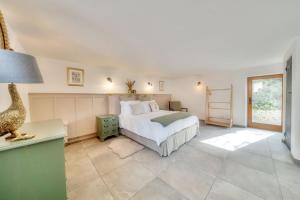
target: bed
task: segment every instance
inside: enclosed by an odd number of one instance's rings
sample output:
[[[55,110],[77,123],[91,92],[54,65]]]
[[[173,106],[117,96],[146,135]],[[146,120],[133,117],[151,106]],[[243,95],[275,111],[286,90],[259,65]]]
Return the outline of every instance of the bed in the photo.
[[[125,113],[120,110],[119,117],[120,129],[122,134],[147,147],[159,153],[160,156],[168,156],[174,151],[180,148],[181,146],[189,141],[199,133],[199,121],[197,116],[193,115],[177,120],[166,126],[165,126],[157,122],[150,121],[156,119],[163,116],[169,116],[177,112],[173,111],[160,110],[153,112],[149,112],[136,115],[132,114]],[[119,105],[121,101],[127,101],[123,99],[119,99]],[[128,101],[132,101],[133,99],[127,99]]]

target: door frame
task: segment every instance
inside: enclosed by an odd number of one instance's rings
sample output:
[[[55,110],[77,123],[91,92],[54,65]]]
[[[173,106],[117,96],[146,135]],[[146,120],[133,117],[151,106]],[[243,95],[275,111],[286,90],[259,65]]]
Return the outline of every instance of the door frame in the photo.
[[[250,77],[247,78],[247,121],[247,126],[253,128],[264,129],[273,131],[282,132],[283,122],[283,74],[275,74],[271,75],[266,75]],[[267,79],[271,79],[272,78],[281,78],[282,80],[282,97],[281,104],[282,102],[281,111],[281,125],[275,125],[258,123],[252,122],[252,81],[255,80]]]

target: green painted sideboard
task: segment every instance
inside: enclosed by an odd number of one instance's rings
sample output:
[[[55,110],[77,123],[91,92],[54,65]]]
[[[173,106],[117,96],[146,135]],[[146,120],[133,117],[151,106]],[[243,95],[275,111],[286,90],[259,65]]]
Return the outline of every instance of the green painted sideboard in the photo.
[[[119,126],[118,117],[119,116],[110,114],[111,115],[103,115],[97,116],[97,136],[101,139],[99,140],[104,141],[105,139],[106,138],[110,136],[118,136],[119,134]]]
[[[20,130],[37,135],[36,137],[30,140],[15,142],[7,142],[4,138],[0,138],[0,200],[67,200],[66,189],[66,184],[64,158],[64,140],[65,132],[62,120],[52,120],[47,121],[37,122],[24,124],[24,126]]]

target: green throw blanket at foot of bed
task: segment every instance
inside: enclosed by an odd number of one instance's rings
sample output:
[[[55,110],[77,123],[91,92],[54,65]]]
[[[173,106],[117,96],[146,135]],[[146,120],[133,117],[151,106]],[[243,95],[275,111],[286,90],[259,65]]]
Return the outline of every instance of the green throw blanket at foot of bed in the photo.
[[[161,124],[161,125],[165,127],[169,125],[178,120],[187,118],[188,117],[193,116],[189,113],[185,112],[178,112],[170,114],[155,118],[151,119],[152,122],[156,122]]]

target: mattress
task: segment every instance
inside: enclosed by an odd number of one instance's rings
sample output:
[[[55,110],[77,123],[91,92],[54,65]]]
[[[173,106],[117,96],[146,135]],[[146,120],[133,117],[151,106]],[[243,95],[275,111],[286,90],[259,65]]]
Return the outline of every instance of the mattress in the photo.
[[[136,134],[151,140],[155,141],[158,146],[163,142],[170,136],[184,129],[194,125],[199,125],[199,121],[197,116],[191,116],[184,119],[180,119],[165,127],[160,124],[156,122],[151,122],[151,119],[170,114],[175,112],[171,111],[159,110],[161,111],[147,113],[139,115],[119,115],[120,127],[128,130]]]

